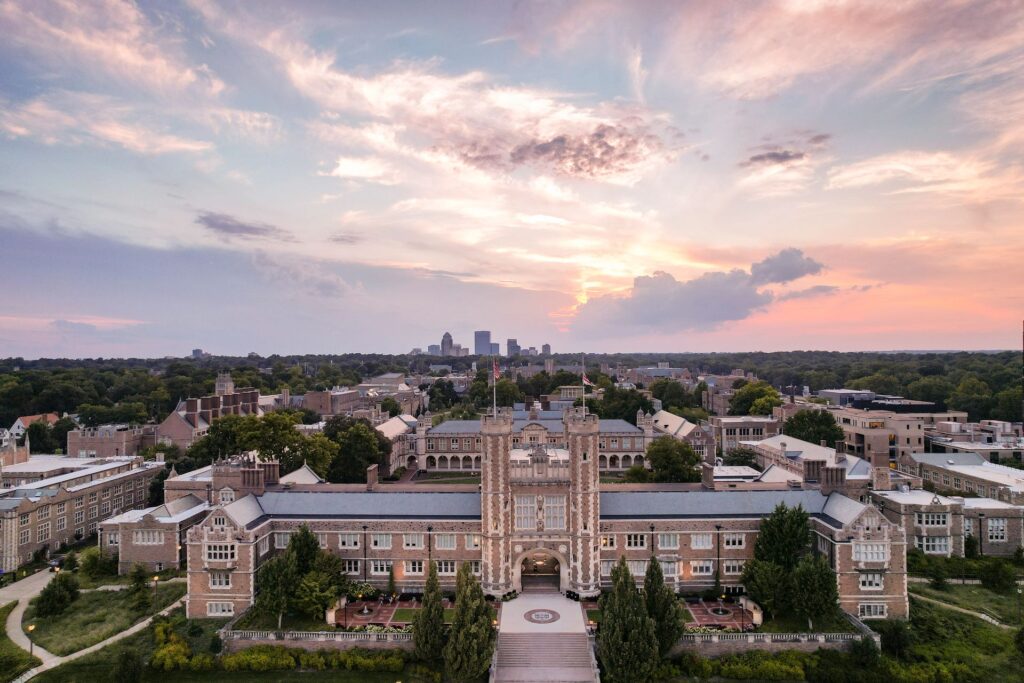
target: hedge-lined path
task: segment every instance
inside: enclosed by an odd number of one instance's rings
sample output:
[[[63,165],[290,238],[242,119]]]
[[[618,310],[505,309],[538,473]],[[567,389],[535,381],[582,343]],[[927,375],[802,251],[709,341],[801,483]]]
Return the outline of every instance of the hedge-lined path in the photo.
[[[993,618],[983,613],[973,611],[953,605],[943,601],[928,597],[915,593],[911,593],[910,597],[938,605],[946,609],[972,616],[1000,628],[1007,629],[1014,629],[1015,627],[1004,624]]]

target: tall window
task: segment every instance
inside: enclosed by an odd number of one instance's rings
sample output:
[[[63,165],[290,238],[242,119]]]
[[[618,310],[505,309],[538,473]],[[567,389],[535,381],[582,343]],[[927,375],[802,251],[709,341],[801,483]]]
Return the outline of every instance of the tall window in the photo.
[[[614,549],[616,546],[616,535],[601,535],[601,547],[604,548]]]
[[[658,548],[663,550],[678,549],[679,547],[679,535],[674,533],[658,533]]]
[[[359,534],[353,533],[341,533],[339,536],[339,548],[359,548]]]
[[[515,496],[515,525],[517,529],[536,529],[536,496]]]
[[[565,510],[566,500],[565,496],[554,496],[546,495],[544,498],[544,525],[546,530],[558,530],[565,529],[566,525]]]
[[[210,583],[210,587],[222,589],[231,587],[231,573],[223,571],[209,571]]]
[[[456,575],[456,562],[452,560],[441,560],[437,562],[437,570],[439,575]]]
[[[275,532],[274,537],[274,545],[276,549],[284,549],[288,547],[289,542],[291,533],[289,532]]]
[[[452,550],[456,549],[456,538],[455,534],[439,534],[435,536],[435,548],[438,550]]]
[[[371,547],[381,549],[391,549],[391,534],[381,533],[376,533],[371,535]]]
[[[705,549],[711,549],[713,546],[712,534],[709,533],[691,534],[691,548],[696,550]]]
[[[422,549],[424,546],[424,536],[421,532],[417,534],[403,534],[403,547],[407,549]]]
[[[480,536],[477,534],[466,534],[465,539],[465,545],[466,549],[480,549]]]
[[[1007,519],[1003,518],[990,518],[987,525],[988,539],[991,542],[1002,542],[1006,540]]]
[[[404,563],[404,573],[407,575],[419,575],[423,574],[423,560],[406,560]]]
[[[964,536],[974,536],[974,520],[969,518],[965,517],[963,521]]]

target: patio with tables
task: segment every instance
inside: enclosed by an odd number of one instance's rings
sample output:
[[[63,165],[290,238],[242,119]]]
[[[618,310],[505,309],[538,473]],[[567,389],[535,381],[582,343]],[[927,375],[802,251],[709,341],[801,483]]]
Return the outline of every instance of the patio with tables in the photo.
[[[706,600],[699,598],[687,598],[685,604],[693,620],[687,623],[688,627],[698,626],[723,630],[730,629],[748,631],[754,630],[753,617],[752,613],[733,600]]]

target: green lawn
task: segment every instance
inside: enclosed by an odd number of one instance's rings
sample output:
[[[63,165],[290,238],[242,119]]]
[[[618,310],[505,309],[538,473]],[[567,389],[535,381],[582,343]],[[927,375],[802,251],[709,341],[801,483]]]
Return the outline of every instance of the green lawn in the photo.
[[[442,472],[436,471],[420,474],[413,481],[413,483],[424,483],[428,482],[433,483],[456,484],[476,484],[480,483],[480,475],[455,470],[448,472]]]
[[[281,630],[302,631],[329,631],[334,630],[334,626],[326,623],[323,619],[314,619],[303,613],[286,613],[282,621]],[[254,609],[250,609],[239,619],[233,627],[236,630],[278,630],[277,616],[263,614]]]
[[[997,593],[975,584],[961,584],[949,583],[946,590],[936,590],[927,584],[911,583],[907,586],[911,592],[965,609],[986,614],[1005,624],[1012,625],[1021,625],[1019,608],[1024,606],[1023,597],[1013,592],[1006,594]]]
[[[397,608],[391,621],[396,622],[412,623],[415,613],[420,610],[417,608]],[[455,610],[454,608],[448,608],[444,610],[444,617],[445,623],[452,623],[454,618]]]
[[[767,633],[805,633],[809,631],[808,625],[805,619],[792,615],[777,617],[770,620],[766,620],[758,630]],[[857,629],[844,618],[839,617],[829,620],[813,620],[813,631],[819,633],[856,633]]]
[[[0,608],[0,682],[5,683],[16,678],[25,671],[41,663],[38,658],[32,657],[13,642],[7,635],[5,629],[6,620],[17,603],[12,602]]]
[[[83,592],[75,602],[63,613],[54,617],[36,618],[34,605],[30,604],[26,611],[22,627],[35,623],[36,629],[30,636],[34,642],[54,654],[65,655],[86,648],[128,628],[135,623],[161,610],[185,594],[185,583],[159,585],[151,609],[144,615],[137,615],[130,607],[130,597],[127,591],[103,591]]]
[[[32,679],[34,683],[95,683],[112,679],[111,675],[119,653],[127,649],[137,652],[146,664],[154,651],[152,628],[147,628],[94,652],[47,671]],[[182,608],[178,608],[169,615],[177,624],[175,631],[185,638],[194,653],[208,652],[211,637],[228,619],[197,619],[185,621]],[[230,678],[239,675],[222,672],[193,673],[189,672],[178,672],[167,674],[153,671],[146,666],[143,681],[183,680],[199,680],[200,675],[207,681],[222,678]],[[180,674],[184,678],[169,678]],[[255,679],[259,675],[249,674]]]
[[[146,682],[177,683],[188,683],[197,682],[208,683],[212,680],[221,681],[284,681],[288,682],[303,681],[346,683],[395,683],[399,681],[418,683],[425,680],[412,675],[408,669],[400,674],[382,672],[378,673],[340,670],[309,671],[249,672],[227,672],[223,671],[203,672],[180,671],[161,673],[148,671],[142,679]]]
[[[130,583],[131,579],[129,575],[107,574],[103,574],[96,577],[92,578],[84,574],[80,571],[76,571],[75,575],[79,582],[80,589],[92,589],[100,586],[115,585],[126,585]],[[174,570],[166,570],[149,574],[150,582],[153,575],[160,576],[160,583],[184,574],[176,569]]]

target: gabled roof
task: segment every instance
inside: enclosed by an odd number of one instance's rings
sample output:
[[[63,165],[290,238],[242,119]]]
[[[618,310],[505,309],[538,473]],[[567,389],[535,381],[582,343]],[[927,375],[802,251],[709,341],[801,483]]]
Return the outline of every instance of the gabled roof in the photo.
[[[283,484],[287,483],[298,484],[311,484],[322,483],[324,480],[312,470],[305,462],[300,468],[279,478],[279,482]]]
[[[678,438],[685,437],[694,431],[698,426],[682,417],[676,415],[665,410],[661,410],[654,413],[653,420],[655,430]]]

